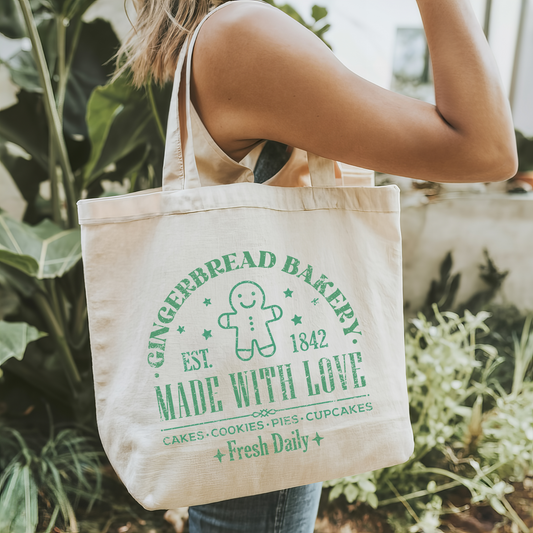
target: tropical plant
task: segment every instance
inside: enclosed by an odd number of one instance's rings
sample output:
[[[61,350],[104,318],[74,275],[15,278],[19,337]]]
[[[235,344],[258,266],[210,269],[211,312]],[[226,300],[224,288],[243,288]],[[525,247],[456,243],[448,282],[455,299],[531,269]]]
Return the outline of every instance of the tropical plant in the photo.
[[[3,311],[10,321],[25,322],[48,334],[49,338],[32,345],[33,357],[9,361],[3,366],[9,373],[28,381],[46,396],[57,399],[81,412],[95,412],[84,404],[91,397],[90,360],[79,229],[77,224],[76,203],[79,198],[114,194],[109,184],[115,182],[124,193],[160,185],[161,181],[166,122],[172,84],[160,88],[149,82],[140,90],[132,86],[127,72],[111,83],[106,83],[114,68],[110,62],[120,44],[110,24],[100,19],[86,23],[82,15],[95,0],[5,0],[0,7],[0,31],[14,42],[16,52],[2,59],[18,89],[18,103],[0,112],[0,158],[28,203],[22,224],[0,213],[0,284],[10,303]],[[309,27],[322,37],[329,27],[319,22],[328,12],[315,5],[311,13],[316,23]],[[282,9],[304,24],[303,19],[291,6],[283,5]],[[49,199],[45,199],[44,189],[50,190]],[[26,33],[31,43],[28,48]]]
[[[84,398],[89,398],[90,366],[86,311],[82,276],[80,238],[75,205],[84,190],[83,173],[91,148],[85,116],[89,96],[97,85],[105,83],[113,68],[107,63],[116,51],[119,43],[109,23],[102,20],[86,23],[82,17],[92,0],[54,0],[49,2],[5,0],[2,5],[0,30],[11,39],[16,52],[2,59],[19,89],[16,104],[0,112],[0,158],[27,202],[23,224],[0,212],[0,283],[14,304],[10,309],[0,308],[2,315],[12,321],[23,322],[48,333],[48,338],[34,343],[22,361],[10,360],[4,364],[5,380],[20,378],[39,390],[49,400],[57,400],[79,412]],[[50,200],[46,201],[41,194],[44,185],[50,189]],[[2,346],[8,340],[2,335]]]
[[[0,7],[0,37],[11,46],[0,48],[0,60],[17,88],[17,103],[0,111],[0,159],[27,203],[22,223],[0,211],[0,411],[0,471],[0,531],[33,532],[37,526],[37,505],[40,500],[53,509],[46,530],[51,531],[59,514],[72,532],[77,530],[73,503],[81,496],[91,503],[99,492],[99,446],[92,438],[68,428],[43,440],[42,430],[26,434],[35,422],[34,412],[49,410],[70,427],[82,424],[94,430],[95,415],[86,304],[76,203],[79,199],[140,190],[161,185],[166,124],[172,85],[160,87],[148,81],[142,89],[132,87],[128,71],[109,84],[119,43],[110,23],[101,19],[86,22],[82,16],[95,0],[1,0]],[[330,27],[322,23],[327,11],[314,5],[310,29],[322,37]],[[302,23],[306,21],[287,4],[281,8]]]

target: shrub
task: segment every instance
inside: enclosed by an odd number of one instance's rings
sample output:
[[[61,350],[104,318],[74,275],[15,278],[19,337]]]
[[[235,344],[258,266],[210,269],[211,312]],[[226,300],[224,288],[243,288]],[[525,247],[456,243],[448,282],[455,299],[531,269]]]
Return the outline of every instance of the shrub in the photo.
[[[514,375],[511,393],[504,390],[498,382],[498,371],[504,359],[493,346],[476,342],[480,333],[489,333],[485,323],[490,314],[484,311],[474,315],[466,310],[464,318],[450,312],[440,313],[434,305],[435,324],[421,315],[412,321],[413,329],[406,334],[406,363],[411,415],[415,440],[415,450],[409,461],[404,464],[365,474],[329,481],[325,485],[331,487],[329,498],[333,500],[343,495],[349,503],[359,499],[375,508],[402,502],[414,524],[409,531],[438,531],[442,502],[437,493],[463,486],[470,491],[472,503],[487,502],[499,513],[515,523],[519,530],[525,533],[529,530],[506,499],[506,495],[514,490],[510,482],[521,481],[533,472],[533,384],[531,380],[531,365],[533,357],[533,334],[531,318],[527,319],[520,340],[515,335],[514,352]],[[400,531],[405,531],[405,521],[393,518],[392,525]],[[420,518],[409,502],[414,500],[421,511]]]

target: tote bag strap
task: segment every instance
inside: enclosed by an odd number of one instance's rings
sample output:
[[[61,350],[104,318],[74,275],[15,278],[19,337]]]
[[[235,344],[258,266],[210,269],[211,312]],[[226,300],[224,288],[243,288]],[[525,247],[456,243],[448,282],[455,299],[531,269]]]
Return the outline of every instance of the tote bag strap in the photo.
[[[230,4],[242,2],[254,2],[258,0],[238,0],[238,2],[228,2],[221,5],[209,12],[198,25],[193,34],[187,38],[180,52],[175,75],[169,114],[163,171],[163,191],[170,191],[197,188],[201,186],[200,180],[195,160],[192,129],[190,89],[193,49],[201,27],[212,14]],[[324,158],[308,152],[308,162],[312,187],[335,187],[335,181],[334,162]],[[179,96],[181,77],[184,64],[186,68],[185,83],[185,97],[184,106],[180,105]],[[180,113],[184,113],[185,130],[182,135],[180,125]]]

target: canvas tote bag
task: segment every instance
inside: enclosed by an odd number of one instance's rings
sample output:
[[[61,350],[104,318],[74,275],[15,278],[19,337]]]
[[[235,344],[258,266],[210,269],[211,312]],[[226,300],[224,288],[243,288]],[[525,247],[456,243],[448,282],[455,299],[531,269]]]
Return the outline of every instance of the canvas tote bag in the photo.
[[[78,202],[93,360],[98,426],[103,446],[117,473],[135,499],[147,509],[163,509],[221,501],[360,473],[404,462],[414,450],[409,418],[404,359],[399,192],[398,187],[335,187],[333,162],[308,154],[312,187],[277,187],[245,182],[201,187],[192,144],[189,95],[190,55],[188,60],[186,102],[177,103],[181,71],[187,55],[187,45],[180,54],[170,114],[163,189]],[[228,176],[203,176],[221,184]]]

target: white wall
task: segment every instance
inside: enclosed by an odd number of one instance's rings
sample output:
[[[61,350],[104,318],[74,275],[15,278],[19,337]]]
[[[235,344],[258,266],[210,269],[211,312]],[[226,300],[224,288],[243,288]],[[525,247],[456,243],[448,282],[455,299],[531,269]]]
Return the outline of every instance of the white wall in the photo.
[[[510,95],[511,81],[513,73],[514,59],[517,41],[520,12],[521,10],[521,0],[493,0],[490,29],[489,32],[489,41],[499,67],[507,94]]]
[[[523,29],[521,43],[521,49],[517,63],[517,75],[513,98],[513,113],[516,127],[528,136],[533,136],[533,0],[528,0],[523,23]]]
[[[389,88],[392,74],[392,64],[396,32],[397,27],[423,27],[415,0],[290,0],[291,4],[304,16],[308,16],[313,4],[325,6],[329,11],[329,20],[333,27],[326,35],[339,59],[352,70],[363,77],[381,86]],[[490,39],[506,88],[510,88],[521,0],[493,0]],[[485,13],[485,0],[470,0],[478,18],[482,23]]]
[[[473,293],[488,288],[479,278],[479,264],[485,263],[482,249],[486,248],[500,271],[509,270],[509,275],[504,282],[500,300],[515,305],[523,311],[533,311],[533,255],[531,248],[533,233],[533,196],[487,195],[449,195],[437,202],[402,209],[401,223],[402,227],[404,262],[404,300],[410,303],[408,314],[421,308],[424,302],[432,280],[438,278],[440,264],[448,252],[452,250],[454,263],[453,272],[462,272],[460,289],[456,300],[457,304],[464,303]]]

